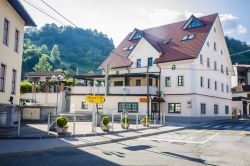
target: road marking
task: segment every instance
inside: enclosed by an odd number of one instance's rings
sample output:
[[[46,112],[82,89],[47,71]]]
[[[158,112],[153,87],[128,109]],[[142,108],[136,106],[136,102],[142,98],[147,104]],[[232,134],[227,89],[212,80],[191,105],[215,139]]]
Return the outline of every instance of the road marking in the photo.
[[[221,127],[220,125],[218,125],[216,126],[211,127],[214,129]]]
[[[223,129],[227,129],[233,127],[231,126],[227,126],[223,127]]]
[[[237,129],[242,129],[244,127],[242,126],[238,126],[233,129],[239,130]]]
[[[202,141],[198,141],[182,140],[168,139],[156,138],[148,137],[140,138],[138,139],[145,140],[154,140],[158,141],[173,142],[187,143],[196,144],[203,144],[211,140],[220,133],[217,133],[211,136],[207,137],[208,138]],[[196,137],[188,137],[188,139],[193,139]]]

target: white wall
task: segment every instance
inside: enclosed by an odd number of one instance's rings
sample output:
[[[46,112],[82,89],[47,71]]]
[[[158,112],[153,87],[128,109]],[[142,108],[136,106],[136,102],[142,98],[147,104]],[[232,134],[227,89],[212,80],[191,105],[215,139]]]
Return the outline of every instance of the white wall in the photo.
[[[23,43],[24,27],[25,23],[24,22],[21,18],[9,4],[5,0],[1,0],[0,3],[0,64],[2,63],[7,66],[6,67],[5,92],[0,92],[0,103],[5,104],[10,104],[9,100],[11,95],[12,96],[14,97],[14,104],[18,104],[19,102],[20,89],[21,71],[22,59],[23,47]],[[3,31],[4,21],[5,17],[9,22],[9,27],[8,46],[4,45],[3,42]],[[15,94],[11,94],[12,71],[14,68],[17,72],[16,79],[16,89]],[[15,32],[16,28],[19,32],[19,50],[17,54],[14,50],[14,46]]]

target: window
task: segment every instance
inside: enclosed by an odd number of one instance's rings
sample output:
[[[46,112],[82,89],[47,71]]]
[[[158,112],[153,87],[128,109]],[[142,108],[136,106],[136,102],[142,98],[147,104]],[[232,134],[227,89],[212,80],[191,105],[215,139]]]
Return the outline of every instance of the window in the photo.
[[[88,109],[88,104],[86,102],[82,102],[81,109]]]
[[[9,21],[6,19],[4,19],[4,25],[3,38],[3,43],[6,45],[8,45],[9,29]]]
[[[217,80],[216,82],[215,80],[214,85],[215,90],[217,90]]]
[[[165,77],[165,87],[170,87],[171,85],[171,78],[169,77]]]
[[[229,92],[229,87],[230,86],[226,85],[226,90],[228,94]]]
[[[209,41],[207,41],[207,45],[209,48],[210,44]]]
[[[227,104],[225,107],[225,114],[229,114],[229,106]]]
[[[136,63],[136,67],[139,68],[141,68],[141,59],[137,59]]]
[[[168,106],[168,113],[181,113],[181,104],[179,103],[169,103]]]
[[[151,57],[149,58],[148,59],[148,66],[152,66],[153,64],[153,58]]]
[[[13,70],[12,73],[12,81],[11,86],[12,84],[11,89],[11,94],[15,94],[16,90],[16,70]]]
[[[141,86],[141,80],[136,80],[136,86]]]
[[[224,86],[222,82],[221,85],[221,91],[224,92]]]
[[[216,34],[216,28],[214,26],[214,31]]]
[[[201,53],[200,58],[200,64],[203,64],[203,55]]]
[[[184,76],[178,76],[178,86],[184,86]]]
[[[188,26],[187,29],[190,29],[203,26],[203,25],[204,24],[199,21],[195,19],[194,18]]]
[[[17,29],[15,32],[15,40],[14,51],[18,53],[19,49],[19,32]]]
[[[208,89],[210,89],[210,79],[208,79],[207,82]]]
[[[200,87],[203,87],[204,85],[203,77],[200,77]]]
[[[219,112],[218,107],[219,106],[215,104],[214,107],[214,114],[218,114]]]
[[[210,67],[210,58],[207,58],[207,67]]]
[[[229,75],[228,68],[227,66],[226,69],[226,75]]]
[[[149,78],[149,86],[152,86],[153,82],[153,79],[151,78]]]
[[[216,46],[216,42],[214,42],[214,51],[218,50],[217,49]]]
[[[214,70],[217,70],[217,63],[218,62],[214,61]]]
[[[201,114],[206,114],[206,104],[202,103],[201,104]]]
[[[133,38],[131,39],[134,40],[141,39],[142,37],[140,33],[136,32]]]
[[[132,50],[134,47],[134,45],[130,46],[127,48],[127,51]]]
[[[123,86],[123,81],[115,81],[114,84],[114,86]]]
[[[138,112],[138,103],[136,102],[118,102],[118,112],[124,112],[122,111],[127,110],[129,112],[136,112],[134,113]]]
[[[221,49],[221,55],[223,55],[223,51]]]
[[[159,110],[158,103],[152,103],[152,112],[154,113],[159,112]]]
[[[98,103],[97,106],[98,109],[103,109],[103,104],[102,103]]]
[[[0,75],[0,92],[4,92],[5,90],[5,80],[6,66],[3,64],[1,64]]]
[[[194,38],[195,36],[195,34],[190,34],[192,35],[187,35],[182,38],[182,41],[190,40]]]
[[[223,65],[221,65],[221,73],[224,73]]]
[[[172,38],[166,40],[162,43],[166,44],[170,43],[171,39]]]

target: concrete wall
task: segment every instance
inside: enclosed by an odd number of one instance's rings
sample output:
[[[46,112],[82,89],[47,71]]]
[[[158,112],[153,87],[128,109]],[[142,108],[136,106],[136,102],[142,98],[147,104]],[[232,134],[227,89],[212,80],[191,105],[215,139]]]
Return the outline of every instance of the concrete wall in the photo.
[[[1,0],[0,3],[0,64],[2,64],[6,65],[6,73],[5,88],[5,92],[0,92],[0,103],[5,104],[10,104],[9,100],[11,95],[12,96],[14,97],[14,104],[18,104],[19,102],[20,87],[21,73],[22,58],[23,48],[24,24],[25,25],[24,21],[21,18],[15,11],[8,3],[6,0]],[[5,17],[9,22],[9,27],[8,46],[4,45],[3,43],[3,33],[4,21]],[[11,90],[12,72],[13,69],[15,69],[17,73],[16,74],[16,89],[15,94],[11,94]],[[14,51],[14,46],[15,32],[16,28],[19,32],[19,49],[18,53]]]
[[[20,114],[20,109],[17,107],[13,105],[8,105],[0,104],[0,127],[12,127],[16,126],[16,125],[18,121],[18,119],[21,115]]]

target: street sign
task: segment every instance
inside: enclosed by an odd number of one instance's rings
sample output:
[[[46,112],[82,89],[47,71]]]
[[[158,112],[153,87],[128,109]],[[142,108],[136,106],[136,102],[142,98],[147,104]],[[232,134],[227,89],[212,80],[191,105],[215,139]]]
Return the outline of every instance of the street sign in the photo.
[[[105,100],[104,96],[86,96],[86,102],[89,103],[95,103],[100,104],[105,102]]]

